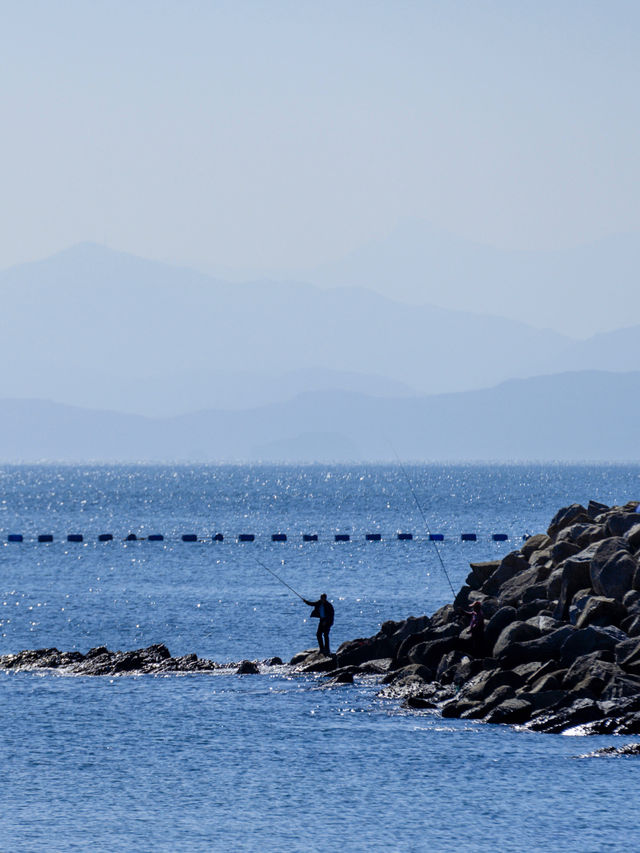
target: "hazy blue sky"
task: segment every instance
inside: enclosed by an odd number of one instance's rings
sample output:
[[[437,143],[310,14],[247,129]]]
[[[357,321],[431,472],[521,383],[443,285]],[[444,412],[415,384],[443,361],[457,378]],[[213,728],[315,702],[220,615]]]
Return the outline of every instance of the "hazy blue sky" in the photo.
[[[615,233],[640,233],[639,60],[640,5],[636,0],[524,2],[374,2],[213,2],[15,0],[1,3],[0,72],[2,195],[0,238],[0,267],[42,256],[79,241],[92,240],[149,257],[213,266],[278,271],[320,264],[386,234],[406,218],[418,217],[455,234],[505,248],[563,247]]]

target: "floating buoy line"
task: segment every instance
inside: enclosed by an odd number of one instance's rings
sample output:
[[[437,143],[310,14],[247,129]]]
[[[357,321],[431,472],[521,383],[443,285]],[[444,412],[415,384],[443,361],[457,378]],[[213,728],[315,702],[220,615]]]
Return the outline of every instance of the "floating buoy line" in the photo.
[[[254,543],[263,539],[275,543],[285,543],[299,541],[306,543],[315,543],[327,541],[337,543],[362,541],[375,543],[395,541],[402,542],[427,541],[445,543],[445,534],[431,532],[420,535],[409,532],[398,531],[387,535],[380,532],[370,532],[357,536],[351,533],[333,533],[323,536],[318,533],[305,533],[294,535],[281,532],[259,536],[253,533],[239,533],[230,537],[220,532],[202,536],[192,532],[168,537],[159,533],[144,535],[133,533],[122,536],[107,532],[89,536],[79,533],[70,533],[60,540],[70,543],[84,543],[94,540],[101,543],[120,541],[127,543],[144,541],[149,542],[180,541],[187,543],[219,543],[231,541],[238,543]],[[9,533],[6,538],[7,543],[37,542],[43,544],[53,544],[56,538],[50,532],[31,537],[18,533]],[[515,541],[520,538],[504,533],[492,533],[488,541],[499,542]],[[458,535],[461,542],[474,542],[481,541],[481,537],[475,532],[464,532]],[[456,538],[454,534],[448,534],[446,538],[451,542]],[[522,540],[529,538],[529,534],[523,534]]]

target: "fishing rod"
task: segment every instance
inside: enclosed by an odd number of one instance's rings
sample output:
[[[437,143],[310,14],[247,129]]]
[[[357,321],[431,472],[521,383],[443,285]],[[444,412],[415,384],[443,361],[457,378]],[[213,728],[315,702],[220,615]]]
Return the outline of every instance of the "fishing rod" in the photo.
[[[263,568],[278,580],[282,584],[295,594],[299,598],[306,603],[306,601],[297,591],[266,565],[256,557],[252,555],[255,561]]]
[[[387,439],[395,455],[400,468],[406,479],[413,497],[422,517],[423,521],[431,542],[435,550],[443,572],[451,589],[452,593],[455,599],[456,594],[450,578],[443,561],[439,550],[435,542],[431,537],[431,531],[424,511],[417,496],[410,478],[394,446],[391,441]]]

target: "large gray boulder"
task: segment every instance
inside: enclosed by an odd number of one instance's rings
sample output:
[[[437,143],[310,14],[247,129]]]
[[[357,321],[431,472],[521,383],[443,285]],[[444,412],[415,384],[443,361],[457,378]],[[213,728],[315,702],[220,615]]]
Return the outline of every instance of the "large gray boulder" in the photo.
[[[559,657],[563,665],[570,666],[578,657],[582,657],[592,652],[602,650],[613,650],[620,640],[609,632],[592,626],[573,631],[567,638],[561,648]]]
[[[590,564],[590,571],[591,583],[597,594],[621,601],[625,595],[632,587],[635,573],[638,567],[636,560],[630,555],[628,541],[621,537],[611,537],[598,544],[593,554]]]
[[[408,657],[411,663],[423,665],[436,672],[444,655],[452,651],[465,651],[464,643],[457,635],[450,637],[421,643],[413,647],[410,651]]]
[[[503,654],[508,647],[515,643],[520,643],[535,639],[540,636],[540,630],[529,622],[525,622],[515,621],[505,627],[500,634],[493,647],[493,657],[498,658]]]
[[[503,723],[514,725],[522,724],[529,720],[535,708],[532,702],[521,696],[517,696],[511,699],[508,699],[491,709],[484,719],[485,722],[496,724]]]
[[[500,608],[488,621],[485,625],[485,631],[484,638],[487,649],[493,649],[495,643],[503,630],[510,624],[516,621],[517,617],[517,609],[511,606],[506,606]],[[518,621],[526,621],[522,619]]]
[[[533,553],[540,550],[543,550],[552,544],[551,538],[545,534],[535,534],[526,540],[521,549],[521,553],[526,560],[529,560]]]
[[[590,625],[603,627],[611,625],[619,626],[622,620],[626,617],[627,613],[626,609],[621,602],[615,599],[602,596],[592,596],[587,599],[583,608],[576,622],[576,627],[580,629]]]
[[[616,669],[613,652],[609,651],[596,651],[577,657],[567,671],[562,681],[562,686],[567,690],[571,690],[588,677],[595,677],[600,678],[603,686],[612,676]]]
[[[492,573],[499,567],[501,561],[488,561],[486,562],[480,562],[470,563],[471,571],[467,577],[465,583],[472,590],[479,590]]]
[[[518,550],[510,553],[503,558],[498,567],[490,576],[484,584],[481,591],[488,596],[495,596],[499,595],[501,588],[505,582],[509,580],[519,573],[529,569],[529,563]]]
[[[636,522],[625,534],[625,538],[628,540],[630,550],[635,554],[640,548],[640,522]]]
[[[623,536],[638,523],[638,514],[634,512],[626,512],[622,511],[609,515],[607,522],[607,529],[609,536],[615,537],[618,536]]]
[[[542,661],[557,660],[566,641],[576,630],[573,626],[564,625],[547,634],[525,641],[519,641],[509,644],[496,656],[503,666],[514,667],[532,661]]]
[[[565,561],[562,571],[562,577],[559,597],[554,616],[558,619],[567,621],[569,615],[569,609],[573,596],[577,591],[591,586],[591,559],[592,553],[590,545],[588,549]]]
[[[535,566],[530,568],[526,568],[502,584],[499,595],[501,603],[506,606],[519,606],[524,600],[525,596],[531,587],[538,585],[542,581],[546,580],[550,573],[550,569],[545,566]]]
[[[577,523],[589,523],[591,519],[586,508],[580,504],[576,503],[558,510],[550,524],[547,533],[550,538],[555,539],[559,532],[565,528]]]

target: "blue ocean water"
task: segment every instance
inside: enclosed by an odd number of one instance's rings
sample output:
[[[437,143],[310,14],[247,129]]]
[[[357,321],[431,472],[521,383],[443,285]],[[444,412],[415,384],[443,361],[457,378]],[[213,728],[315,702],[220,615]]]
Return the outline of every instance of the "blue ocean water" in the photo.
[[[640,793],[640,766],[632,759],[583,759],[576,757],[617,739],[539,735],[407,711],[377,698],[372,681],[326,689],[322,678],[294,676],[277,669],[261,676],[207,675],[95,678],[29,673],[0,674],[2,692],[0,851],[135,850],[430,850],[627,850],[636,825],[635,803]],[[164,641],[174,655],[192,652],[223,662],[280,655],[283,659],[314,644],[315,624],[298,598],[256,562],[254,555],[306,598],[326,591],[337,609],[332,644],[376,632],[382,620],[432,612],[452,595],[403,472],[396,466],[55,467],[16,466],[0,469],[0,653],[47,646],[85,651],[98,644],[125,650]],[[523,534],[543,530],[558,507],[578,500],[620,503],[640,497],[640,466],[433,466],[407,467],[431,531],[445,534],[439,551],[456,590],[464,580],[470,560],[491,559],[519,546]],[[164,533],[164,542],[121,541],[130,534]],[[243,531],[257,535],[254,544],[235,541]],[[415,541],[398,542],[397,531],[414,532]],[[302,533],[318,533],[319,542],[301,543]],[[287,533],[287,543],[271,543],[271,533]],[[83,543],[65,542],[68,533],[83,533]],[[477,542],[460,542],[461,532],[477,533]],[[365,542],[367,532],[381,532],[382,542]],[[493,543],[493,532],[508,533],[509,542]],[[23,543],[7,543],[8,533],[23,533]],[[113,532],[114,542],[97,543],[101,532]],[[202,541],[182,543],[183,533],[196,533]],[[52,533],[54,543],[37,543],[39,533]],[[335,533],[350,533],[351,542],[333,542]]]

